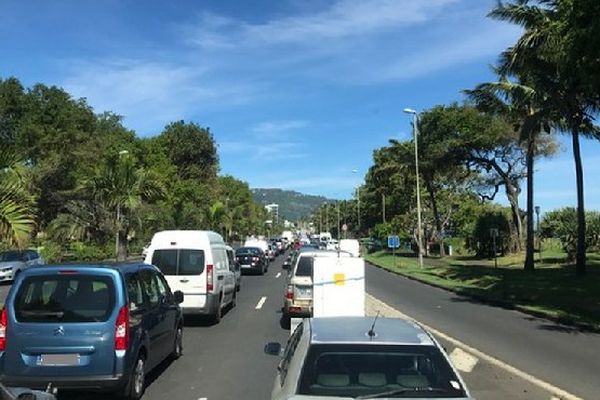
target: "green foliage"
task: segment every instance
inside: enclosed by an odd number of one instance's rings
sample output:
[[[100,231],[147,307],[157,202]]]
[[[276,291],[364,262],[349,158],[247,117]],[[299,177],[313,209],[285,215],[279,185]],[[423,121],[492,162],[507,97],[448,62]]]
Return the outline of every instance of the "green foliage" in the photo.
[[[506,254],[509,248],[511,239],[511,232],[509,220],[506,210],[501,210],[488,211],[484,212],[478,217],[471,237],[469,243],[469,247],[476,252],[477,256],[484,256],[493,257],[494,253],[493,248],[494,241],[492,236],[491,229],[498,229],[498,234],[495,240],[496,244],[496,251],[503,255]]]
[[[45,257],[48,261],[105,259],[114,255],[115,236],[119,237],[119,258],[124,259],[129,247],[137,254],[157,230],[169,229],[215,229],[230,237],[263,232],[266,216],[263,207],[254,202],[248,185],[232,177],[218,177],[219,163],[216,144],[210,131],[195,124],[181,121],[170,124],[156,137],[139,139],[134,132],[124,127],[120,116],[112,113],[95,114],[84,99],[75,99],[61,88],[38,84],[26,90],[15,77],[0,81],[0,247],[24,246],[36,234],[35,240],[42,238]]]
[[[50,264],[62,262],[64,260],[65,252],[64,246],[54,241],[48,240],[44,240],[39,248],[40,253],[46,262]]]
[[[574,261],[577,249],[577,210],[572,207],[567,207],[551,211],[545,214],[540,224],[541,235],[545,238],[552,238],[560,240],[562,248],[567,254],[569,261]],[[587,227],[585,241],[587,249],[598,249],[600,246],[600,212],[592,212],[588,211],[586,214],[586,223]]]
[[[72,242],[69,247],[70,256],[73,260],[82,261],[100,261],[108,259],[114,256],[114,249],[106,246],[105,244],[104,246],[83,242]]]

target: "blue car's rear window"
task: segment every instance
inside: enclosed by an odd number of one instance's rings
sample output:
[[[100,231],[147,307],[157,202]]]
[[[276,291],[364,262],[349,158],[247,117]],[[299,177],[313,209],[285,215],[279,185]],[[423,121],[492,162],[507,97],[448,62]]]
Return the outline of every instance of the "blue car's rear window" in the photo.
[[[115,293],[113,281],[110,276],[80,275],[53,275],[32,276],[25,279],[19,288],[15,300],[15,311],[17,322],[36,322],[40,323],[63,322],[102,322],[107,320],[113,311],[115,300]]]

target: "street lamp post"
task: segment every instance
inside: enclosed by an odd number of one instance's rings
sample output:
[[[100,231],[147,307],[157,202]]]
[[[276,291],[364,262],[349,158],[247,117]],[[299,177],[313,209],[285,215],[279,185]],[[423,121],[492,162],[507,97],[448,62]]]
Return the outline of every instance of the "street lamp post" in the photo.
[[[356,187],[357,205],[357,235],[360,230],[360,184]],[[358,170],[353,168],[352,173],[357,174],[358,172]]]
[[[116,217],[116,221],[115,250],[115,257],[116,261],[119,261],[118,256],[119,258],[119,251],[120,241],[119,237],[120,231],[121,209],[121,207],[120,202],[117,202]],[[122,150],[118,152],[119,158],[119,163],[120,161],[121,156],[123,156],[129,154],[129,150]]]
[[[538,246],[539,258],[540,264],[542,261],[542,256],[541,241],[540,222],[540,206],[535,206],[534,208],[537,218],[537,226]]]
[[[417,221],[418,225],[417,230],[418,252],[418,261],[421,268],[423,267],[423,253],[422,232],[421,209],[419,179],[418,156],[418,113],[414,110],[406,107],[403,111],[408,114],[413,114],[413,130],[415,153],[416,184],[417,215]]]

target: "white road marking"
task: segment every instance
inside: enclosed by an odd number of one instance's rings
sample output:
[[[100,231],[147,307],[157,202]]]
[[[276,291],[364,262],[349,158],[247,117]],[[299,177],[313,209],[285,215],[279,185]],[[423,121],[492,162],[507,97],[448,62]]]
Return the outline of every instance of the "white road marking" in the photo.
[[[279,278],[281,276],[281,272],[278,272],[275,277],[275,278]]]
[[[258,310],[262,308],[267,298],[266,296],[263,296],[258,302],[255,308],[256,309]]]
[[[470,373],[478,363],[478,359],[470,354],[457,347],[449,354],[449,357],[456,368],[461,372]]]
[[[562,400],[583,400],[583,399],[560,388],[512,366],[496,358],[486,354],[451,337],[425,324],[420,322],[404,313],[390,306],[371,295],[367,294],[374,302],[379,303],[385,308],[390,309],[402,317],[413,320],[435,335],[469,352],[473,356],[486,361],[493,365],[503,369],[509,373],[517,376],[524,380],[549,392],[554,396]]]
[[[200,397],[202,398],[198,398],[198,400],[207,400],[207,398],[205,397]]]

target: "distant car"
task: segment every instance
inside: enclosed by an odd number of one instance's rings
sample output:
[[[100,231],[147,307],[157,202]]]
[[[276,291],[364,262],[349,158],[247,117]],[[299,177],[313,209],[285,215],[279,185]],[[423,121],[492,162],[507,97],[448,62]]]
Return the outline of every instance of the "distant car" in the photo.
[[[23,271],[33,266],[45,264],[44,260],[36,251],[30,250],[12,250],[8,251],[0,252],[0,282],[11,281]]]
[[[148,243],[143,247],[142,252],[142,256],[146,257],[145,256],[147,255],[148,251],[149,248],[151,243]]]
[[[291,263],[291,267],[288,272],[287,281],[282,312],[285,324],[289,324],[289,319],[295,317],[308,317],[312,316],[313,306],[313,265],[315,257],[338,257],[338,255],[345,257],[350,257],[349,253],[343,252],[320,250],[305,250],[299,252],[295,258]]]
[[[9,386],[45,389],[49,384],[58,389],[89,389],[112,392],[127,399],[138,400],[143,394],[146,374],[168,357],[178,358],[182,354],[183,318],[179,305],[183,300],[183,294],[178,291],[172,293],[164,277],[156,267],[140,263],[131,264],[99,265],[70,265],[42,266],[25,270],[18,276],[9,293],[0,318],[0,381]]]
[[[236,286],[236,291],[239,292],[241,288],[241,269],[240,265],[235,256],[235,251],[231,246],[227,246],[226,250],[229,262],[229,266],[231,271],[235,274]]]
[[[290,336],[278,367],[272,393],[272,400],[279,400],[295,398],[321,398],[368,399],[381,398],[470,399],[470,394],[458,372],[453,367],[443,349],[431,334],[414,322],[401,319],[354,317],[330,317],[324,318],[305,319]],[[267,354],[280,355],[280,343],[269,343],[264,347]]]
[[[265,274],[268,270],[268,259],[264,252],[261,248],[255,247],[242,247],[237,249],[235,255],[237,260],[240,265],[242,273],[246,273],[250,272],[257,273],[261,275]]]

